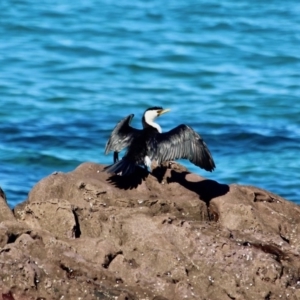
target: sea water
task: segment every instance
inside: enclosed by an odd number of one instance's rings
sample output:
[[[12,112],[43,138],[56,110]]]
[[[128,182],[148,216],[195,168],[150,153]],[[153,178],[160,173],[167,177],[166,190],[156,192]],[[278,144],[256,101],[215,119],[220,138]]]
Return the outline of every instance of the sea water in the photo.
[[[271,191],[299,204],[300,200],[300,14],[300,1],[272,1],[266,2],[245,0],[241,1],[225,0],[146,1],[142,0],[124,1],[65,1],[3,0],[0,4],[0,159],[0,185],[7,195],[11,208],[26,199],[28,193],[39,180],[56,171],[69,172],[85,161],[106,164],[112,163],[112,155],[104,156],[104,147],[111,131],[118,121],[132,112],[136,115],[131,125],[141,129],[141,117],[145,109],[152,106],[171,108],[171,112],[162,116],[158,120],[164,132],[182,123],[188,124],[203,137],[213,155],[217,168],[211,174],[184,160],[180,161],[191,171],[221,183],[254,185]]]

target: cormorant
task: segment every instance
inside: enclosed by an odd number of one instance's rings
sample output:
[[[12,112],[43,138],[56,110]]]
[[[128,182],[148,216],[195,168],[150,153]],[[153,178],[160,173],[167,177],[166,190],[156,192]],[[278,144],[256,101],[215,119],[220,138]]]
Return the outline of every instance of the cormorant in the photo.
[[[154,122],[155,118],[171,110],[160,107],[151,107],[144,112],[142,120],[143,129],[139,130],[130,126],[130,123],[134,115],[132,114],[121,120],[114,128],[106,145],[105,155],[114,150],[114,163],[106,168],[106,172],[122,175],[129,175],[135,170],[136,166],[142,166],[151,171],[151,162],[156,160],[158,164],[166,161],[170,161],[183,158],[187,159],[195,165],[208,171],[214,170],[215,166],[212,156],[206,144],[198,133],[197,133],[189,126],[182,124],[167,132],[163,133],[159,124]],[[119,162],[118,158],[118,152],[127,147],[127,152]]]

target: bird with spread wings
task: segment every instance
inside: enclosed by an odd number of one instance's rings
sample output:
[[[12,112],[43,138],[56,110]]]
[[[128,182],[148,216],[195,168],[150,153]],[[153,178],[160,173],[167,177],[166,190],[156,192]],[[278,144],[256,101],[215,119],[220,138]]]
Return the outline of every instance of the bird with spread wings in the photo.
[[[166,161],[170,161],[178,159],[187,159],[195,165],[208,171],[214,170],[215,164],[211,154],[206,144],[198,133],[189,126],[182,124],[167,132],[162,133],[160,125],[154,122],[155,118],[169,111],[169,109],[164,109],[160,107],[152,107],[145,111],[142,119],[143,129],[137,129],[130,126],[132,120],[135,115],[132,114],[124,118],[115,126],[105,147],[105,155],[114,150],[114,163],[106,168],[106,172],[122,175],[129,175],[135,170],[136,166],[141,166],[151,171],[151,162],[156,160],[159,165]],[[123,158],[119,161],[118,153],[127,147],[127,150]]]

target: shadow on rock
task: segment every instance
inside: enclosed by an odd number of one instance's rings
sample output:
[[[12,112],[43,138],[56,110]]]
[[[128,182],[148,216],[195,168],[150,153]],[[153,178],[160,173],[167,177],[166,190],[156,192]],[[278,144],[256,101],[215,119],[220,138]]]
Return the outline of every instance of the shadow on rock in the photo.
[[[164,177],[168,168],[167,166],[161,165],[159,166],[158,166],[154,169],[152,171],[152,175],[157,179],[159,183],[162,183]]]
[[[137,186],[141,184],[143,180],[147,178],[149,174],[147,170],[140,168],[136,168],[136,169],[132,174],[125,176],[113,175],[107,179],[108,182],[121,189],[127,190],[137,188]]]
[[[200,199],[206,202],[207,205],[209,205],[210,200],[216,197],[218,197],[226,194],[229,190],[229,186],[225,184],[221,184],[213,180],[206,179],[202,181],[197,182],[193,182],[186,180],[186,175],[191,174],[188,172],[178,172],[172,169],[171,173],[171,177],[168,177],[167,180],[168,183],[176,182],[180,184],[187,189],[188,189],[198,194]]]

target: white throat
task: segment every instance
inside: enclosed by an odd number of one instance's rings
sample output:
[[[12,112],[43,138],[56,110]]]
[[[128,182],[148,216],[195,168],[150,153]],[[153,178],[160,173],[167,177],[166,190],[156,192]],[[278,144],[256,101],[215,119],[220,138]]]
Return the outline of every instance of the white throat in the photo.
[[[142,122],[143,124],[143,128],[146,128],[150,126],[156,128],[160,134],[161,132],[162,134],[162,130],[159,124],[154,122],[154,120],[157,116],[157,112],[155,111],[153,111],[149,110],[151,111],[146,111],[143,118]]]

